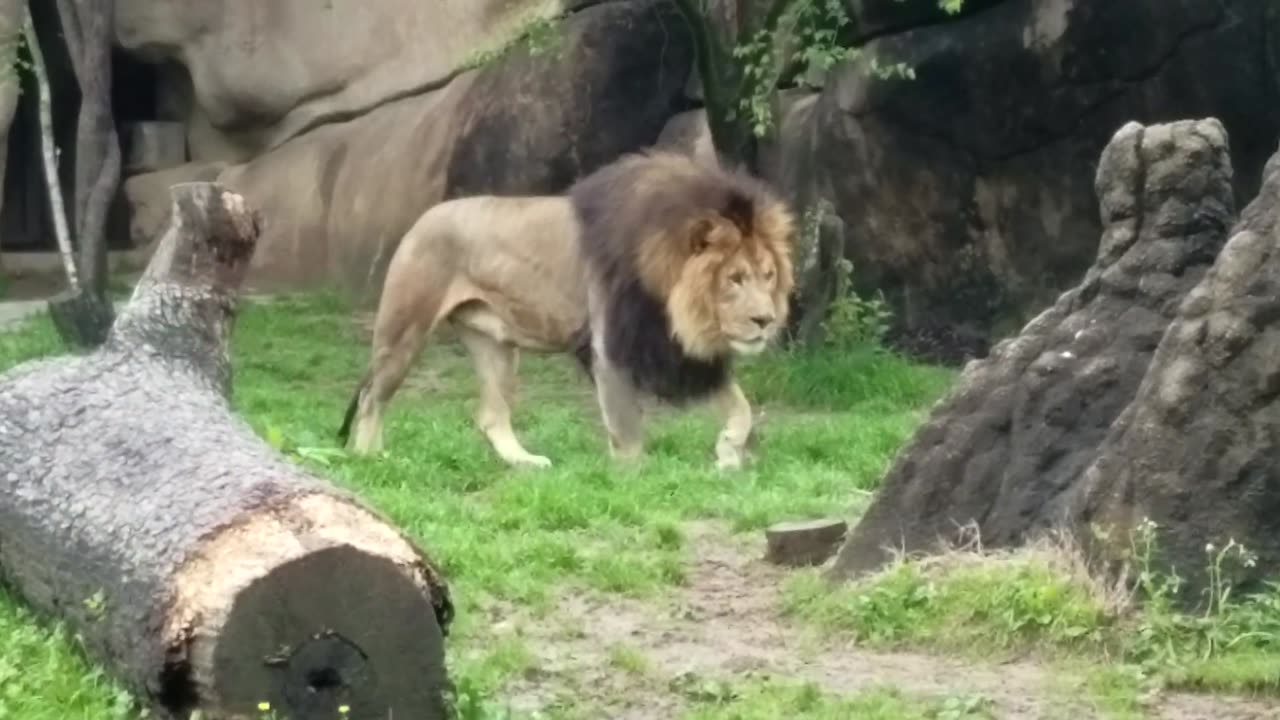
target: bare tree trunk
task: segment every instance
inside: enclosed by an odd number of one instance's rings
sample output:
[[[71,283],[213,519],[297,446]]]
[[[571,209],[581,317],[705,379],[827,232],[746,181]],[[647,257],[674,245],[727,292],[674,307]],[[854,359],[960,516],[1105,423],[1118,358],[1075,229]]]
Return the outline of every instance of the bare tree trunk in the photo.
[[[734,6],[729,19],[717,17],[718,9],[703,0],[675,0],[675,5],[691,31],[697,55],[695,66],[701,81],[708,126],[719,163],[728,168],[740,168],[755,174],[759,169],[759,141],[753,131],[753,119],[737,105],[749,87],[749,79],[743,71],[743,62],[733,56],[733,45],[762,31],[771,36],[794,0],[772,0],[763,13],[749,4]]]
[[[114,32],[114,0],[58,0],[57,7],[81,94],[77,128],[74,218],[76,227],[80,278],[85,291],[105,298],[107,267],[107,246],[106,229],[108,212],[120,182],[121,156],[111,105],[112,76],[111,49]]]
[[[17,64],[17,50],[21,40],[26,15],[25,2],[21,0],[0,0],[0,182],[4,177],[7,166],[8,144],[8,134],[17,106],[20,90],[20,80]],[[0,183],[0,210],[3,210],[3,199],[2,183]]]
[[[50,300],[49,310],[62,339],[73,347],[92,348],[104,342],[114,317],[114,309],[106,294],[107,264],[106,226],[109,209],[119,184],[121,160],[111,109],[111,44],[113,40],[114,0],[58,0],[57,5],[60,23],[81,94],[75,157],[75,184],[73,214],[76,232],[77,264],[81,286]]]
[[[163,717],[189,720],[198,709],[205,718],[258,717],[257,703],[268,701],[279,716],[300,720],[338,717],[338,706],[348,705],[350,718],[442,718],[448,699],[443,643],[452,612],[447,585],[426,555],[411,540],[363,503],[279,456],[230,408],[231,368],[228,351],[239,289],[254,252],[261,222],[240,197],[212,183],[186,183],[172,187],[172,220],[129,304],[123,308],[105,343],[92,353],[32,361],[0,376],[0,554],[2,574],[30,605],[68,621],[87,648]]]
[[[44,59],[30,14],[29,8],[25,15],[23,31],[32,59],[32,71],[37,83],[39,95],[39,108],[44,168],[57,242],[72,293],[78,293],[81,288],[70,235],[57,167],[58,151],[55,140],[52,118],[52,97]]]

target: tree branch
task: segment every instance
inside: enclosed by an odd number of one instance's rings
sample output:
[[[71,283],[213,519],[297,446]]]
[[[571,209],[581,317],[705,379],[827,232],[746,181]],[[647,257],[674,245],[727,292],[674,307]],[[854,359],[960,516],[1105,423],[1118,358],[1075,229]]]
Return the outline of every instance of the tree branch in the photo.
[[[52,118],[52,99],[45,62],[29,9],[24,14],[23,32],[32,58],[32,70],[36,80],[39,96],[39,110],[44,168],[56,238],[63,261],[69,284],[73,292],[78,292],[81,286],[74,257],[58,172],[57,161],[58,152],[56,148]]]

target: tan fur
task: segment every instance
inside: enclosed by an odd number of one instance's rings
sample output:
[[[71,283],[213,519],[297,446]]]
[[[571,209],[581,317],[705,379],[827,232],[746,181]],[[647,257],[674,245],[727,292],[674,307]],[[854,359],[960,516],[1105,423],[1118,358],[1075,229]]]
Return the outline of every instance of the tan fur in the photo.
[[[573,208],[566,196],[516,197],[477,196],[443,202],[424,213],[403,239],[390,263],[375,321],[370,368],[348,412],[347,424],[354,413],[353,446],[358,454],[380,451],[384,410],[433,331],[444,321],[457,329],[479,376],[482,392],[474,419],[500,457],[511,465],[550,466],[550,459],[527,452],[512,431],[511,417],[519,350],[562,354],[572,350],[576,331],[589,325],[598,334],[603,317],[588,317],[588,293],[601,291],[590,280],[580,254]],[[732,223],[712,210],[674,235],[636,227],[642,240],[637,267],[648,290],[665,301],[674,334],[690,355],[705,356],[759,352],[785,324],[793,281],[790,254],[792,219],[781,203],[759,209],[755,232],[744,237]],[[594,377],[615,457],[639,455],[639,398],[636,389],[606,364]],[[751,425],[751,410],[740,388],[732,381],[711,398],[726,422],[716,447],[719,467],[738,467]],[[645,178],[654,183],[678,183],[685,166],[676,161]]]

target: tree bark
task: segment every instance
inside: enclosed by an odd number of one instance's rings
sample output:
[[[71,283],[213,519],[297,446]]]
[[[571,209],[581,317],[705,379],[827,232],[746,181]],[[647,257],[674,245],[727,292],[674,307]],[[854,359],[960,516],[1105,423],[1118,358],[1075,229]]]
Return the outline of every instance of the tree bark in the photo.
[[[105,341],[115,310],[106,294],[107,268],[106,226],[109,208],[119,185],[121,163],[120,150],[111,109],[111,44],[113,40],[114,0],[57,0],[57,7],[61,26],[81,94],[77,123],[73,217],[75,227],[76,261],[81,286],[51,300],[49,310],[59,334],[72,347],[93,348]]]
[[[42,146],[42,156],[56,239],[64,265],[71,291],[78,292],[80,285],[57,168],[58,151],[56,146],[52,118],[52,97],[43,55],[29,9],[25,13],[23,32],[32,60],[32,71],[36,81],[39,97],[38,101]]]
[[[754,174],[759,170],[759,142],[752,130],[752,120],[737,106],[747,89],[747,82],[742,69],[742,62],[733,56],[733,46],[742,38],[749,38],[758,31],[773,33],[791,0],[776,0],[756,23],[750,13],[744,13],[749,22],[739,24],[741,13],[734,12],[735,28],[723,28],[708,6],[695,0],[675,0],[675,5],[691,31],[697,55],[695,66],[701,81],[708,127],[719,163],[726,168],[738,168]]]
[[[186,719],[198,708],[206,718],[257,717],[257,704],[264,701],[290,719],[335,718],[338,705],[347,704],[352,718],[436,718],[444,715],[443,639],[453,612],[447,586],[426,555],[375,512],[279,456],[230,409],[231,373],[227,343],[233,324],[237,294],[255,248],[260,220],[238,197],[209,182],[173,185],[172,219],[130,301],[117,318],[105,343],[91,354],[32,361],[0,377],[0,572],[29,604],[64,618],[84,639],[85,646],[162,716]]]
[[[0,179],[5,176],[8,157],[8,134],[17,107],[20,90],[20,81],[17,51],[21,41],[26,15],[26,4],[20,0],[0,0]],[[0,190],[0,211],[3,210],[4,193]]]
[[[121,153],[111,106],[112,73],[111,48],[114,35],[114,0],[58,0],[57,6],[81,96],[77,127],[74,213],[80,277],[84,290],[96,296],[105,297],[107,268],[106,230],[108,213],[120,181]]]

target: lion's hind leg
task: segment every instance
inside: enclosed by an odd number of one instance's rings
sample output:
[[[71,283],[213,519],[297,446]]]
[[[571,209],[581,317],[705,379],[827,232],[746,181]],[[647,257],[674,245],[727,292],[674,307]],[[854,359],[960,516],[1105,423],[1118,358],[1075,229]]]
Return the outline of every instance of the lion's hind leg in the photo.
[[[383,422],[387,406],[402,384],[415,359],[420,353],[435,322],[412,322],[386,340],[376,339],[367,385],[358,393],[353,448],[356,454],[368,454],[380,452],[383,448]]]
[[[552,466],[549,458],[529,453],[516,437],[511,422],[511,405],[514,401],[519,350],[513,345],[502,342],[481,331],[460,323],[455,323],[460,339],[471,355],[480,386],[480,396],[474,420],[501,459],[509,465],[518,466],[524,465],[543,468]]]
[[[399,273],[389,273],[383,299],[375,319],[371,357],[366,383],[358,393],[352,446],[356,454],[378,453],[383,449],[383,425],[386,408],[402,384],[414,362],[421,353],[428,339],[449,310],[447,278],[424,277],[420,274],[409,278],[402,268]]]

